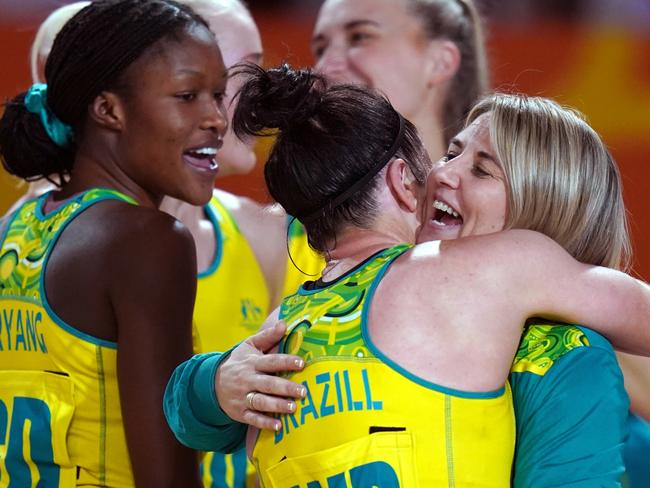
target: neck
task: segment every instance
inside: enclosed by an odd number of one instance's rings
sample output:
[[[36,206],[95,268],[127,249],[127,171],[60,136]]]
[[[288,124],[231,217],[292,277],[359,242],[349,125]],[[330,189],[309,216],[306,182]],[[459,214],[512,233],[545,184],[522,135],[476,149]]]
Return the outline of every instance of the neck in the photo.
[[[145,190],[123,171],[120,165],[116,163],[109,150],[102,151],[97,148],[90,148],[82,143],[77,152],[70,180],[65,184],[60,192],[60,198],[68,198],[73,195],[91,188],[98,187],[113,189],[132,197],[143,207],[158,208],[162,200],[162,195],[153,194]]]
[[[435,162],[443,156],[447,151],[448,146],[444,139],[444,133],[440,122],[441,118],[433,117],[428,113],[418,117],[416,116],[412,121],[417,128],[424,146],[428,153],[431,160]]]
[[[382,250],[404,242],[411,242],[392,231],[385,230],[349,228],[342,231],[336,238],[336,246],[325,253],[326,259],[326,266],[322,274],[324,280],[330,281],[342,275],[359,264],[370,256]]]

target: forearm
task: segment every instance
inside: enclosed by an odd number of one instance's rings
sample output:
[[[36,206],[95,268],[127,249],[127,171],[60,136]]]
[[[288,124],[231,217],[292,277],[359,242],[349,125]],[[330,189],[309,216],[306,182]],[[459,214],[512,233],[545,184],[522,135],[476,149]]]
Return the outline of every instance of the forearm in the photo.
[[[189,447],[200,450],[222,452],[231,452],[243,446],[247,427],[230,419],[220,408],[215,391],[214,380],[217,368],[228,356],[229,351],[225,353],[213,353],[197,355],[177,367],[169,381],[164,395],[164,410],[168,424],[179,441]]]

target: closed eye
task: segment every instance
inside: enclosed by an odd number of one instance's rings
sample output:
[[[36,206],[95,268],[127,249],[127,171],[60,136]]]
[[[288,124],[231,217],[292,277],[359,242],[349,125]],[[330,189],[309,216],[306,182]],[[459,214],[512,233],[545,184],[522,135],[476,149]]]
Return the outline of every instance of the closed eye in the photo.
[[[484,168],[477,164],[472,167],[472,174],[480,178],[492,176],[492,174],[484,169]]]
[[[361,31],[354,31],[356,32],[352,32],[349,36],[349,42],[353,45],[359,43],[360,43],[371,38],[372,36],[365,32]]]

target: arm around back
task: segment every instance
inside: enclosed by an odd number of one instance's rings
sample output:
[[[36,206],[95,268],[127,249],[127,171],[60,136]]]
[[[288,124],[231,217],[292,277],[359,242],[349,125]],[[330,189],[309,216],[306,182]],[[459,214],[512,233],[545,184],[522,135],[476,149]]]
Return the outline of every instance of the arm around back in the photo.
[[[503,288],[503,292],[512,298],[512,307],[520,307],[522,318],[537,316],[564,322],[583,324],[606,336],[617,349],[636,354],[650,356],[650,329],[647,325],[647,319],[650,315],[650,285],[614,269],[583,264],[575,260],[556,242],[540,233],[523,230],[511,230],[477,238],[474,244],[483,247],[482,257],[487,266],[493,268],[495,277]]]

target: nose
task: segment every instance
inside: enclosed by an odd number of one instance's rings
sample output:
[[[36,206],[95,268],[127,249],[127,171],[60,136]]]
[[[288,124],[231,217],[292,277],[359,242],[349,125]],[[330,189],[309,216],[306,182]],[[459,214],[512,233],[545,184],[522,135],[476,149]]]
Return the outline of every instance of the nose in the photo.
[[[222,137],[225,135],[228,127],[228,122],[227,111],[222,100],[212,100],[210,103],[206,104],[206,108],[204,116],[200,126],[201,129],[215,132]]]
[[[315,65],[315,70],[326,77],[331,82],[346,82],[345,74],[347,69],[347,60],[344,47],[337,44],[331,43],[324,51]]]
[[[460,177],[458,165],[454,164],[455,160],[451,161],[446,161],[443,158],[434,165],[432,170],[436,183],[456,190],[460,184]]]

